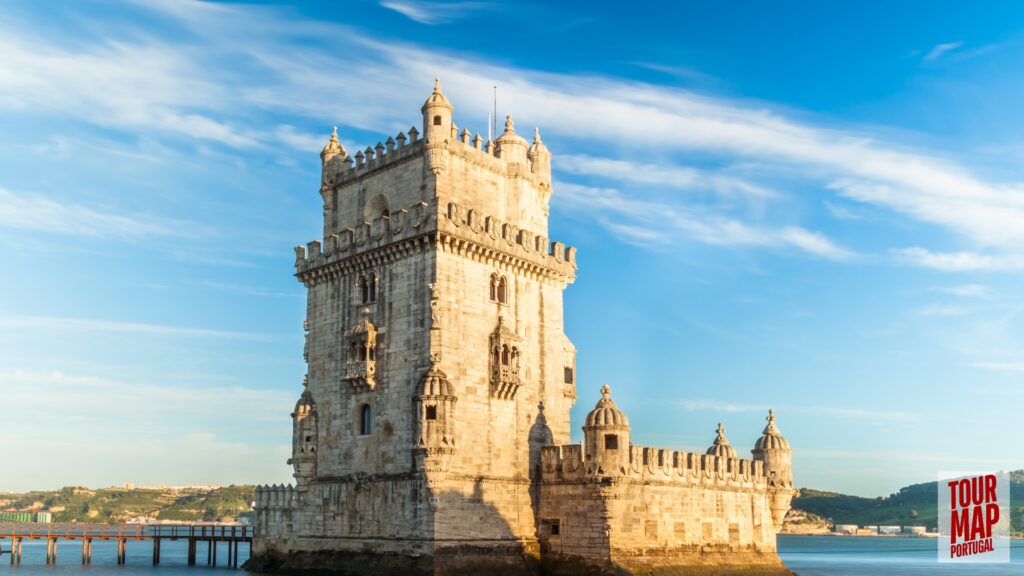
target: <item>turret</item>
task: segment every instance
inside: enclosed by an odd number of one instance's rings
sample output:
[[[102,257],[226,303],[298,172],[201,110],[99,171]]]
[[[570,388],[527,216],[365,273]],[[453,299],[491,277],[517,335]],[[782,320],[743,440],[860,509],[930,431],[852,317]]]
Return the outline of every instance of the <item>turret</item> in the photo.
[[[505,132],[496,140],[498,156],[504,160],[509,164],[516,164],[527,165],[527,150],[528,146],[526,140],[516,133],[512,116],[507,115],[505,125]]]
[[[726,458],[733,459],[737,458],[737,454],[735,450],[730,444],[725,435],[725,429],[722,423],[718,423],[717,434],[712,446],[706,452],[705,454],[717,456],[720,458]]]
[[[334,127],[329,140],[320,153],[322,164],[322,183],[331,183],[336,179],[338,174],[350,167],[352,162],[343,146],[339,143],[337,132],[337,127]]]
[[[764,429],[762,436],[758,439],[752,452],[754,460],[764,461],[764,468],[768,478],[770,506],[776,530],[781,529],[786,514],[790,508],[791,500],[795,492],[792,487],[792,451],[788,442],[781,434],[775,422],[774,412],[771,408],[766,419],[768,423]]]
[[[439,79],[435,79],[434,91],[427,99],[421,109],[423,116],[423,136],[427,143],[443,143],[451,138],[453,109],[448,100],[442,92]]]
[[[293,445],[292,458],[287,462],[293,466],[295,479],[300,491],[303,491],[310,481],[316,476],[318,433],[317,422],[318,416],[315,402],[306,382],[304,382],[304,390],[296,404],[291,416],[293,420]]]
[[[583,428],[585,439],[585,460],[595,473],[603,475],[624,474],[629,467],[630,447],[630,429],[628,421],[624,413],[620,411],[610,397],[610,386],[604,385],[601,389],[602,397],[591,412],[587,416]]]
[[[788,442],[781,434],[776,424],[776,418],[771,408],[766,419],[768,423],[764,429],[762,435],[756,442],[755,447],[752,451],[753,459],[763,461],[771,483],[777,486],[792,487],[792,450]]]
[[[457,401],[453,386],[449,383],[446,373],[437,366],[439,356],[431,356],[431,366],[420,383],[415,400],[417,427],[417,438],[414,452],[417,468],[427,474],[428,485],[441,481],[449,468],[451,457],[455,450],[455,420],[454,407]]]
[[[530,163],[531,171],[542,186],[550,186],[551,178],[551,155],[541,139],[538,128],[535,128],[533,143],[529,148],[527,152],[527,157]]]

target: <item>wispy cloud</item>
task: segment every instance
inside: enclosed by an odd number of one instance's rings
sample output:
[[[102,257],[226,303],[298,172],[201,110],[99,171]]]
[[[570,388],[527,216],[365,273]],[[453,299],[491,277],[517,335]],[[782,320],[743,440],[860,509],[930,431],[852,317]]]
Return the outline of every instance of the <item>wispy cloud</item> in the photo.
[[[965,42],[957,41],[956,42],[942,43],[935,45],[923,58],[924,61],[929,62],[935,61],[942,57],[942,56],[963,46]]]
[[[973,367],[987,370],[1005,372],[1024,372],[1024,362],[976,362],[969,364]]]
[[[937,288],[938,291],[944,292],[962,298],[987,298],[991,296],[993,292],[990,287],[980,284],[966,284],[962,285]]]
[[[892,253],[901,259],[921,267],[951,272],[957,272],[981,270],[1014,270],[1024,268],[1024,255],[1007,254],[984,254],[970,251],[948,252],[932,252],[919,246],[910,248],[894,249]]]
[[[775,229],[750,226],[738,220],[723,217],[698,206],[678,206],[628,198],[616,189],[591,187],[561,182],[558,186],[560,194],[557,200],[568,204],[577,210],[615,217],[607,227],[626,241],[647,241],[653,239],[675,243],[692,239],[710,245],[756,247],[781,249],[794,248],[809,254],[832,260],[845,260],[855,257],[854,253],[836,244],[822,234],[793,226]]]
[[[205,235],[205,231],[196,224],[141,215],[128,215],[87,207],[71,201],[48,198],[37,194],[15,193],[0,186],[0,227],[39,231],[62,234],[102,237],[130,237],[134,238],[151,235],[186,237],[199,237]]]
[[[481,2],[437,2],[417,0],[384,0],[380,2],[381,6],[397,12],[418,23],[429,25],[448,23],[461,19],[474,12],[493,8],[492,4]]]
[[[273,336],[261,333],[228,331],[211,329],[184,327],[155,324],[88,319],[41,316],[0,316],[0,326],[4,327],[33,330],[55,330],[93,332],[108,332],[141,334],[163,336],[178,336],[254,340],[264,341],[272,340]]]
[[[766,412],[770,407],[766,405],[748,404],[740,404],[715,400],[703,399],[690,399],[684,400],[679,403],[684,410],[695,412],[709,412],[732,413],[757,412]]]
[[[924,317],[936,317],[945,318],[965,315],[969,313],[969,309],[963,306],[955,304],[933,304],[923,307],[917,311],[917,315]]]

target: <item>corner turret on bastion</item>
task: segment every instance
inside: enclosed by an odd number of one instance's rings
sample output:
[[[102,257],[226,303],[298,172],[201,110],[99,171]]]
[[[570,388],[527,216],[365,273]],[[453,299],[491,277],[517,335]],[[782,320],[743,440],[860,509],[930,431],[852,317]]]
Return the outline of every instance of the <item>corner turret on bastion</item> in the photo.
[[[342,144],[335,128],[320,155],[323,238],[295,248],[295,275],[308,291],[304,354],[308,371],[293,413],[292,465],[295,486],[260,486],[256,498],[256,533],[251,570],[329,570],[357,574],[611,574],[674,570],[678,573],[729,573],[788,574],[775,553],[775,537],[792,499],[792,452],[771,414],[750,460],[739,458],[720,424],[713,446],[704,454],[634,446],[629,421],[603,385],[599,402],[585,419],[582,445],[571,443],[570,410],[576,399],[576,350],[564,331],[563,292],[576,278],[576,250],[548,237],[552,157],[536,128],[531,142],[519,135],[511,115],[493,142],[456,126],[453,109],[438,80],[420,109],[422,122],[352,154]]]

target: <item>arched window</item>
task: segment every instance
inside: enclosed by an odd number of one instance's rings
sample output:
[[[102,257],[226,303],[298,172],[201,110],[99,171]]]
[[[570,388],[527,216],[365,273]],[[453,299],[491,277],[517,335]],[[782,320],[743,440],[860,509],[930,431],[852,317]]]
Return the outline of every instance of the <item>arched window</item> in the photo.
[[[375,302],[377,299],[377,295],[378,283],[376,275],[374,273],[370,273],[368,280],[368,302]]]
[[[360,410],[360,435],[370,435],[372,431],[373,419],[371,406],[365,403]]]
[[[440,115],[436,115],[433,119],[433,125],[437,126],[441,126],[442,124],[442,118]]]
[[[503,304],[507,303],[507,283],[506,279],[503,275],[498,281],[497,294],[497,301]]]
[[[497,292],[498,280],[496,274],[492,274],[490,277],[490,293],[489,291],[491,301],[497,301]]]
[[[366,277],[361,276],[359,279],[359,286],[361,301],[364,304],[369,301],[369,288]]]
[[[510,363],[510,350],[508,346],[502,346],[501,365],[508,366]]]
[[[495,346],[492,351],[492,366],[498,366],[500,361],[500,352],[499,347]]]

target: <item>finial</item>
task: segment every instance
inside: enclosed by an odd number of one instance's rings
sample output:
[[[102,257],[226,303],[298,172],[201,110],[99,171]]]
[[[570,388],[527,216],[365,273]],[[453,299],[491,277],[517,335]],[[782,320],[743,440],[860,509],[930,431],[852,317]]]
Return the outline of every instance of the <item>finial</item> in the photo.
[[[539,128],[535,127],[534,136],[534,144],[538,144],[542,143],[541,136],[540,138]]]
[[[436,367],[440,363],[441,359],[441,354],[440,352],[431,354],[430,353],[429,358],[432,368]]]
[[[368,307],[363,307],[361,310],[361,314],[363,315],[365,319],[368,319],[370,315],[370,308]]]
[[[774,409],[770,407],[768,417],[765,419],[769,422],[774,422],[776,419],[774,415]]]
[[[719,437],[723,437],[725,432],[725,428],[721,422],[719,422],[717,428],[717,433]]]
[[[601,389],[602,398],[607,400],[611,398],[610,397],[611,389],[609,385],[605,384],[604,384]]]
[[[335,126],[334,125],[330,139],[333,143],[338,141],[338,136],[337,127]]]
[[[435,94],[441,92],[441,86],[439,78],[435,78],[434,91]]]
[[[507,132],[515,132],[514,123],[511,115],[506,115],[505,130]]]

